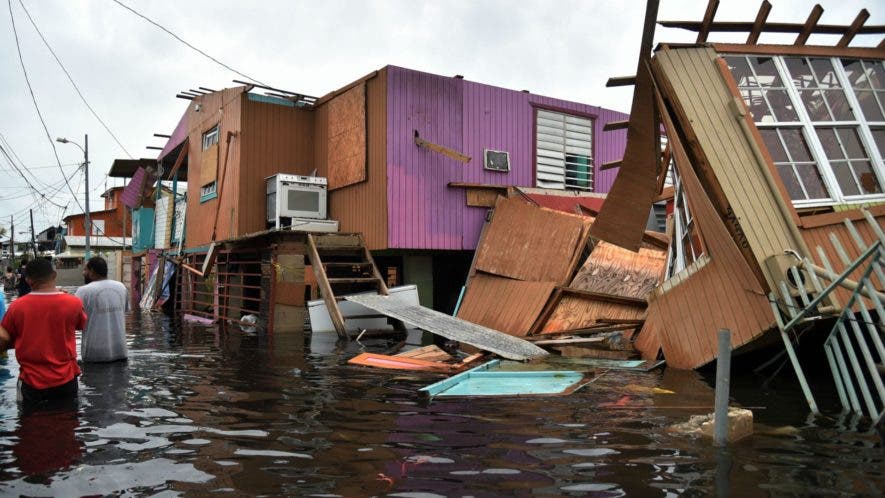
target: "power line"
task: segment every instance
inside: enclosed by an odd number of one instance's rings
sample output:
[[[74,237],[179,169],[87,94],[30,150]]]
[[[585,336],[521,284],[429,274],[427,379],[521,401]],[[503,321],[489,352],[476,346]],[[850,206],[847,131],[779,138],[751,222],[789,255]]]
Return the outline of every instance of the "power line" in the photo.
[[[49,199],[36,188],[18,166],[17,166],[7,150],[0,144],[0,153],[7,161],[21,176],[25,181],[27,185],[34,193],[42,198],[48,202],[60,207],[60,205]]]
[[[34,106],[39,119],[43,127],[46,137],[49,142],[56,160],[58,167],[64,179],[64,172],[57,151],[39,107],[26,68],[21,51],[20,41],[18,35],[15,23],[14,16],[12,9],[12,0],[8,0],[8,8],[12,27],[16,44],[17,53],[21,66],[29,91]],[[66,181],[69,190],[73,196],[73,199],[82,211],[83,208],[69,183]]]
[[[18,0],[27,17],[37,33],[53,57],[67,77],[69,81],[87,108],[130,159],[133,157],[123,145],[114,133],[110,129],[88,102],[68,71],[56,54],[38,27],[25,6],[21,0]]]
[[[195,51],[219,65],[235,73],[256,83],[266,86],[271,86],[260,81],[237,70],[213,57],[202,50],[192,45],[165,27],[142,14],[118,0],[111,0],[115,3],[157,27],[185,45]]]

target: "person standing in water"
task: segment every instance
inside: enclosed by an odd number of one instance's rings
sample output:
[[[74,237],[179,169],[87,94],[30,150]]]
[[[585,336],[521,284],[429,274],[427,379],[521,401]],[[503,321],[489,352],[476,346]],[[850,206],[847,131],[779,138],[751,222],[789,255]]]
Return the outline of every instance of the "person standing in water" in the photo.
[[[26,277],[32,292],[12,302],[0,324],[0,352],[13,347],[16,351],[16,358],[20,365],[19,388],[20,399],[28,406],[39,406],[53,401],[75,399],[78,391],[77,377],[81,372],[77,362],[75,330],[85,327],[87,317],[80,299],[60,291],[56,286],[56,273],[49,261],[43,258],[38,258],[27,264]]]
[[[109,362],[128,359],[124,313],[130,309],[127,288],[120,282],[107,279],[108,272],[107,263],[103,258],[97,256],[88,259],[83,272],[85,285],[76,290],[76,296],[82,300],[88,317],[82,336],[81,349],[81,358],[83,362]]]

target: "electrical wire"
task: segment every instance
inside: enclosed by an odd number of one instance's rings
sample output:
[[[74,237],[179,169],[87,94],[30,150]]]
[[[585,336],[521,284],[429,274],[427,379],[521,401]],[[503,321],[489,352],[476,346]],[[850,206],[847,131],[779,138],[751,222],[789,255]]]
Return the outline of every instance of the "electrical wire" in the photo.
[[[157,22],[151,19],[118,0],[111,0],[115,3],[170,35],[177,40],[193,50],[228,70],[263,86],[271,86],[241,72],[222,62],[186,41],[179,36]]]
[[[104,128],[117,144],[131,160],[133,157],[125,147],[89,103],[62,62],[60,60],[36,24],[22,0],[18,0],[28,19],[47,48],[66,76],[80,98],[92,114]]]
[[[12,0],[8,0],[8,8],[12,27],[16,44],[17,53],[21,66],[29,91],[33,103],[38,117],[43,127],[46,137],[49,142],[56,160],[59,170],[64,178],[64,172],[53,140],[52,139],[45,121],[38,105],[23,58],[18,34],[12,9]],[[73,199],[78,206],[82,210],[83,208],[69,183],[65,182],[69,190],[73,196]]]

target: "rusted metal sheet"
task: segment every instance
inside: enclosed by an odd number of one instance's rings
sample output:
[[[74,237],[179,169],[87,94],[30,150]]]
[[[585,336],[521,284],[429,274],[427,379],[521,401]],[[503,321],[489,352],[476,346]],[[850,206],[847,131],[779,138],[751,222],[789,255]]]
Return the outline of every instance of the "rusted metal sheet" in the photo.
[[[540,282],[555,282],[559,285],[564,285],[571,276],[573,262],[571,256],[578,250],[578,246],[584,239],[585,220],[580,217],[532,206],[517,198],[503,199],[498,203],[481,247],[477,249],[475,268],[480,271],[521,280]]]
[[[546,351],[524,340],[420,306],[406,304],[384,296],[365,294],[346,296],[346,300],[359,304],[393,318],[412,324],[421,329],[449,339],[465,343],[511,360],[524,360],[547,355]]]
[[[366,88],[364,82],[329,100],[325,105],[328,113],[328,140],[321,144],[325,149],[329,189],[333,190],[366,180]]]
[[[342,231],[363,233],[369,250],[388,249],[387,160],[387,69],[383,69],[365,79],[366,132],[365,147],[366,161],[365,180],[351,185],[344,189],[334,190],[329,193],[329,217],[338,220]],[[314,140],[315,160],[311,168],[316,167],[318,176],[329,176],[328,158],[325,152],[325,145],[330,141],[329,116],[329,104],[339,97],[334,97],[315,108],[315,136]]]
[[[578,206],[585,208],[587,212],[598,213],[601,209],[605,200],[606,196],[601,194],[590,196],[577,196],[570,192],[563,191],[563,195],[540,194],[528,192],[525,195],[539,206],[550,209],[566,212],[574,215]]]
[[[458,313],[459,318],[516,336],[525,336],[531,329],[551,295],[556,285],[554,282],[526,282],[477,272],[471,280]]]
[[[571,283],[572,288],[627,297],[644,299],[662,280],[666,264],[667,251],[656,247],[641,247],[638,252],[633,252],[606,242],[598,242]]]

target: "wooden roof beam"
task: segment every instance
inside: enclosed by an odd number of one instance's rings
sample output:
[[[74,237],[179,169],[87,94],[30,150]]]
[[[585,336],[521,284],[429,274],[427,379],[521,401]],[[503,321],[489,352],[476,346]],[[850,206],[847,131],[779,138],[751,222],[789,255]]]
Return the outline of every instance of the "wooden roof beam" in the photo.
[[[611,161],[604,163],[599,167],[599,171],[605,171],[607,170],[621,167],[622,163],[622,160],[614,160],[616,161]]]
[[[602,131],[610,131],[623,129],[627,129],[629,125],[629,118],[628,120],[612,121],[607,122],[604,126]]]
[[[807,41],[810,35],[815,29],[820,18],[824,10],[819,4],[816,4],[810,13],[800,33],[794,43],[794,45],[804,45]]]
[[[636,76],[635,75],[631,76],[610,77],[606,83],[606,87],[629,86],[635,85],[636,81]]]
[[[848,46],[854,37],[863,26],[866,21],[870,16],[869,12],[864,8],[859,13],[837,44],[837,47],[843,48]]]
[[[706,43],[708,35],[710,31],[710,27],[713,23],[714,18],[719,5],[719,0],[709,0],[707,6],[700,30],[699,29],[696,43]]]
[[[725,22],[713,22],[709,28],[710,32],[721,32],[746,33],[752,30],[753,22],[739,22],[727,21]],[[793,33],[797,34],[802,32],[806,24],[774,22],[767,22],[763,27],[763,32],[770,33]],[[701,22],[693,21],[660,21],[657,23],[663,27],[684,29],[697,32],[701,29]],[[814,27],[813,34],[844,35],[848,30],[850,26],[842,25],[827,25],[821,24]],[[870,35],[885,34],[885,25],[863,25],[856,34],[863,35]]]
[[[771,3],[767,0],[763,0],[758,12],[757,15],[747,39],[747,44],[756,44],[770,12],[771,10]]]

